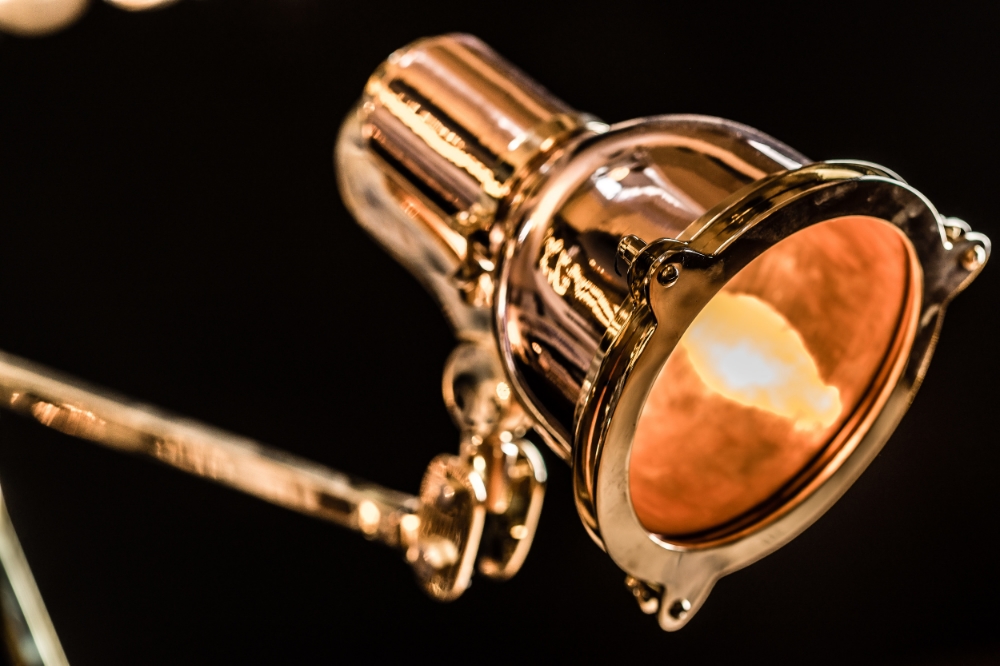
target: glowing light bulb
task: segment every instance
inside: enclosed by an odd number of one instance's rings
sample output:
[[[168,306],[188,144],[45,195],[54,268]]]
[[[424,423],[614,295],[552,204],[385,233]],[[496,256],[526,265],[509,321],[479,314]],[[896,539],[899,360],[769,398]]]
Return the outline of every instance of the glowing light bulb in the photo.
[[[715,297],[698,316],[680,343],[687,353],[695,371],[707,387],[724,397],[744,405],[762,409],[793,421],[797,429],[812,429],[830,426],[841,414],[842,406],[839,389],[825,383],[801,336],[781,314],[770,305],[754,296],[722,292]]]

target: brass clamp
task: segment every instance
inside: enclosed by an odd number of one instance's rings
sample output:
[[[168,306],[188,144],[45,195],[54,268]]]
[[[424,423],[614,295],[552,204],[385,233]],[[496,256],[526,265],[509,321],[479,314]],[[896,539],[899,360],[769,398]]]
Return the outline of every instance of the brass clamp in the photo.
[[[412,564],[422,587],[435,599],[446,601],[459,597],[468,587],[478,559],[478,571],[492,579],[507,580],[519,570],[530,548],[541,511],[547,472],[539,450],[524,436],[531,424],[514,398],[502,372],[496,352],[484,343],[466,342],[457,347],[448,360],[442,381],[445,402],[462,435],[459,455],[441,454],[431,462],[421,485],[419,512],[401,522],[401,539],[406,549],[406,559]]]

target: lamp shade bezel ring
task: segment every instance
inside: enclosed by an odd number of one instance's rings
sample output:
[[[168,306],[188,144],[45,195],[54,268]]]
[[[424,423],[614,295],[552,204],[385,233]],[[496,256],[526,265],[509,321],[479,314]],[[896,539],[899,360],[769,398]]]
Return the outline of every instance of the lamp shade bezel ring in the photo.
[[[908,408],[928,366],[947,303],[981,272],[985,260],[971,270],[961,264],[963,254],[978,246],[988,258],[990,247],[987,238],[970,232],[950,240],[943,219],[927,199],[886,170],[867,163],[817,163],[771,176],[729,197],[690,226],[680,238],[651,242],[635,259],[642,269],[629,272],[633,295],[623,303],[599,350],[577,412],[574,452],[574,474],[577,505],[585,525],[624,571],[633,576],[665,587],[659,615],[663,629],[678,630],[696,612],[718,578],[752,563],[796,537],[833,505],[877,455]],[[887,360],[871,396],[841,430],[838,447],[777,508],[696,543],[677,543],[649,532],[640,522],[630,497],[629,460],[639,415],[653,384],[677,343],[700,311],[724,285],[755,258],[789,236],[817,224],[851,216],[874,218],[894,226],[907,240],[911,265],[911,287],[895,345],[897,353]],[[678,280],[668,286],[658,284],[654,275],[671,261],[683,266]]]

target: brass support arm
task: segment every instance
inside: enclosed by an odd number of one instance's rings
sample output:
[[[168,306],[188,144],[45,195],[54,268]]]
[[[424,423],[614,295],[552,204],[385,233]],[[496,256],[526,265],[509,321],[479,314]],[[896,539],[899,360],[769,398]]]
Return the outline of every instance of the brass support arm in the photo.
[[[546,475],[545,465],[536,448],[522,437],[530,426],[504,382],[495,350],[466,342],[453,355],[446,370],[445,401],[464,436],[460,454],[435,457],[425,474],[419,497],[377,486],[245,438],[99,390],[16,356],[0,352],[0,406],[66,434],[121,451],[148,456],[193,475],[208,479],[277,505],[359,531],[368,538],[403,551],[426,592],[442,601],[456,598],[467,588],[476,563],[486,576],[506,580],[519,569],[529,549],[540,512]]]
[[[417,513],[420,501],[412,495],[383,488],[236,435],[188,419],[184,419],[89,386],[18,357],[0,351],[0,405],[61,432],[122,451],[152,457],[185,472],[214,481],[266,501],[358,531],[389,546],[405,548],[409,545],[399,529],[403,517]]]

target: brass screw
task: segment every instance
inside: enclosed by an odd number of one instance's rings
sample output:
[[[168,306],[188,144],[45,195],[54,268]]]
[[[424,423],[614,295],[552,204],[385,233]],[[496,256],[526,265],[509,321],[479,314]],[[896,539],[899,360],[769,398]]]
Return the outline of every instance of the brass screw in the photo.
[[[631,592],[635,598],[641,611],[646,614],[655,614],[659,609],[660,596],[663,591],[662,586],[651,584],[640,580],[632,576],[626,576],[625,581],[625,585]]]
[[[679,269],[673,264],[669,264],[660,270],[656,277],[657,281],[661,286],[668,287],[673,285],[679,277]]]
[[[676,620],[678,620],[685,616],[691,607],[691,603],[686,599],[677,599],[671,606],[668,613]]]
[[[629,267],[641,251],[646,245],[645,241],[634,235],[625,235],[620,240],[617,249],[615,261],[615,269],[617,275],[623,276],[623,271],[627,271]]]

